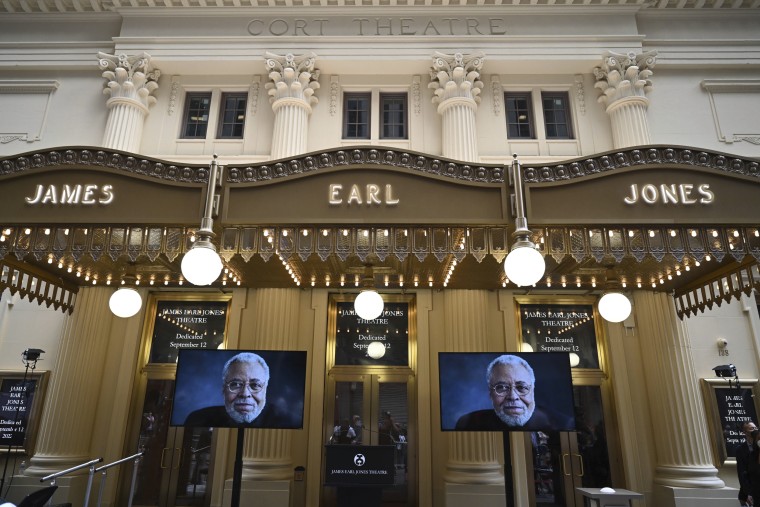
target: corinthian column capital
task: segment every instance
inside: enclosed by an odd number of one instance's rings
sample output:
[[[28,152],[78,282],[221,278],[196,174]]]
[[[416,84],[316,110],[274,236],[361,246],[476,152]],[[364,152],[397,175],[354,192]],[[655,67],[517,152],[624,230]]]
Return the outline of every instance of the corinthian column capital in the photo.
[[[282,99],[301,100],[308,106],[317,105],[318,99],[313,94],[320,86],[318,82],[319,70],[314,68],[316,56],[313,52],[298,56],[291,54],[282,56],[267,52],[266,65],[269,70],[269,78],[273,81],[266,84],[271,104]]]
[[[441,103],[451,98],[468,99],[473,100],[476,104],[480,102],[480,93],[484,85],[480,79],[480,72],[485,56],[481,53],[466,55],[459,53],[449,55],[437,52],[434,55],[433,65],[430,72],[431,82],[428,87],[434,89],[433,103]]]
[[[631,51],[624,55],[608,51],[604,53],[602,66],[593,69],[597,80],[595,87],[602,91],[603,95],[599,97],[598,101],[608,107],[620,99],[632,97],[643,97],[653,87],[650,78],[653,74],[652,69],[655,65],[657,52],[653,51],[637,54]]]
[[[157,81],[160,75],[160,71],[152,67],[150,54],[143,53],[131,57],[125,54],[111,55],[100,52],[98,55],[99,65],[104,71],[101,75],[108,80],[103,93],[110,95],[109,106],[117,102],[126,101],[141,105],[147,113],[148,106],[153,105],[157,100],[151,95],[158,87]]]

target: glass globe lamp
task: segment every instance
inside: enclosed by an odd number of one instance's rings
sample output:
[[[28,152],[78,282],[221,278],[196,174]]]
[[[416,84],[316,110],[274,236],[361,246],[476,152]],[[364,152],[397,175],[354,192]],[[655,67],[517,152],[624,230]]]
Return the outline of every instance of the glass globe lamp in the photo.
[[[504,269],[508,279],[518,286],[531,286],[540,281],[544,274],[545,270],[545,262],[543,256],[534,248],[530,246],[521,246],[512,249],[504,261]]]
[[[209,285],[215,281],[219,276],[223,267],[221,259],[213,245],[207,241],[198,241],[184,256],[181,263],[181,270],[185,279],[192,284],[198,286],[204,286]]]
[[[364,320],[373,320],[379,317],[382,313],[384,306],[383,299],[377,291],[373,290],[363,290],[356,298],[354,302],[354,308],[357,315]]]
[[[372,341],[369,345],[367,349],[367,355],[374,359],[380,359],[385,355],[386,349],[385,345],[381,342],[377,341]]]
[[[601,316],[609,322],[618,323],[624,321],[630,316],[632,308],[630,300],[623,293],[611,291],[604,294],[598,302],[598,309]]]
[[[112,313],[118,317],[123,318],[128,318],[133,316],[139,312],[142,302],[140,295],[135,289],[128,287],[120,287],[112,294],[109,300],[109,307]]]

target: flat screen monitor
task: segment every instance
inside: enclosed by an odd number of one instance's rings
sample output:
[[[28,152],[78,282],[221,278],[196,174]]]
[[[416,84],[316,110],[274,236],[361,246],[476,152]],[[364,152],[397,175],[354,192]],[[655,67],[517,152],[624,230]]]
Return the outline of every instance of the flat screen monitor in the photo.
[[[303,422],[307,353],[303,351],[190,349],[181,349],[178,355],[176,377],[170,422],[170,426],[207,427],[241,427],[283,429],[297,429],[303,427]]]
[[[441,427],[442,431],[572,431],[576,428],[571,370],[568,353],[509,353],[499,352],[477,353],[445,353],[439,353],[439,372]]]

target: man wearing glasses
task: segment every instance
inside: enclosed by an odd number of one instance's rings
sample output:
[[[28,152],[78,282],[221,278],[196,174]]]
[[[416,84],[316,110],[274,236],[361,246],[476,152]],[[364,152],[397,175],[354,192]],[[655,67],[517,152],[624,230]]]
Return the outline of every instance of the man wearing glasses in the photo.
[[[536,406],[535,393],[536,378],[532,366],[521,357],[506,354],[497,357],[488,366],[486,372],[487,385],[493,408],[471,412],[460,417],[454,430],[497,431],[513,430],[528,431],[559,429],[568,429],[573,427],[572,421],[563,421],[561,417],[553,414],[547,409]]]
[[[277,427],[273,419],[277,417],[266,405],[267,388],[270,376],[269,367],[263,358],[257,354],[249,352],[242,352],[229,359],[223,367],[221,391],[224,401],[224,405],[207,407],[192,412],[186,417],[185,426],[232,427],[238,426],[259,427]]]

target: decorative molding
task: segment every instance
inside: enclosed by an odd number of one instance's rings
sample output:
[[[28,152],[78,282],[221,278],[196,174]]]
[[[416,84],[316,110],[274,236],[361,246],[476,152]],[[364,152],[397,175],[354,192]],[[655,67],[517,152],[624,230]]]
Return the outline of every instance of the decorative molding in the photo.
[[[253,76],[251,84],[249,90],[249,113],[251,117],[255,116],[257,114],[257,110],[259,98],[259,93],[261,80],[261,76],[257,75]]]
[[[450,99],[469,99],[479,104],[481,90],[484,86],[480,78],[480,71],[483,65],[485,55],[481,53],[476,53],[469,55],[458,53],[451,55],[436,52],[430,73],[431,81],[427,87],[434,89],[433,104],[442,103]]]
[[[209,175],[209,166],[187,166],[174,165],[168,162],[135,157],[119,152],[94,148],[71,148],[64,151],[56,150],[43,150],[30,154],[0,159],[0,176],[21,173],[43,167],[57,167],[76,166],[105,167],[134,174],[167,181],[189,183],[207,183]]]
[[[412,105],[415,116],[419,116],[421,113],[421,75],[414,75],[411,89],[412,99]]]
[[[154,9],[159,12],[165,9],[165,4],[158,4],[153,0],[10,0],[3,0],[0,4],[0,12],[13,13],[70,13],[95,12],[109,15],[123,8],[144,9]],[[650,0],[618,0],[613,4],[609,4],[611,10],[624,6],[631,6],[646,10],[679,10],[683,11],[700,10],[708,11],[747,10],[758,8],[756,0],[736,0],[728,2],[724,0],[660,0],[655,2]],[[179,2],[170,4],[172,11],[186,9],[193,11],[218,8],[271,8],[274,3],[270,0],[216,0],[212,2]],[[483,6],[483,0],[462,0],[453,5],[446,0],[427,0],[424,4],[416,0],[394,0],[393,6],[419,9],[452,8],[452,15],[456,15],[454,8],[474,7]],[[277,6],[282,9],[288,8],[296,13],[306,7],[348,7],[360,9],[366,6],[350,0],[294,0]],[[537,0],[494,0],[492,5],[507,7],[534,7]],[[589,0],[565,0],[560,7],[581,9],[589,7]],[[594,4],[603,8],[606,4]],[[373,2],[367,8],[375,7]]]
[[[760,146],[760,128],[757,121],[755,112],[760,110],[756,104],[760,96],[760,80],[750,79],[748,80],[703,80],[701,84],[702,88],[707,91],[718,141],[729,144],[743,141]],[[742,115],[738,117],[730,110],[721,112],[716,101],[716,96],[723,94],[752,94],[743,106],[737,106],[742,109]],[[755,126],[759,130],[755,132],[739,133],[730,131],[731,127],[741,130],[745,128],[751,128]],[[755,110],[751,110],[754,105]]]
[[[331,116],[337,115],[340,92],[340,76],[336,75],[332,75],[330,79],[330,103],[329,112]]]
[[[169,100],[168,109],[167,111],[169,116],[173,115],[176,109],[178,99],[181,87],[178,76],[174,75],[171,79],[171,84]]]
[[[266,51],[266,66],[269,71],[269,77],[272,81],[265,84],[272,104],[281,99],[295,99],[304,101],[309,106],[318,104],[318,98],[313,95],[320,86],[318,80],[320,71],[314,67],[317,55],[312,52],[297,56],[291,53],[282,56]]]
[[[523,178],[525,182],[554,182],[574,179],[623,168],[652,165],[669,164],[675,164],[699,167],[708,167],[714,170],[760,179],[760,163],[756,160],[739,158],[724,154],[699,151],[683,147],[655,146],[650,148],[622,150],[598,155],[592,158],[582,159],[551,165],[537,167],[523,166]]]
[[[271,164],[267,163],[247,166],[227,165],[225,173],[228,183],[248,183],[273,180],[334,167],[348,167],[364,165],[384,165],[411,170],[416,172],[471,182],[503,183],[504,166],[469,165],[465,163],[442,159],[411,152],[390,150],[382,150],[372,147],[362,147],[349,150],[336,149],[302,156]]]
[[[594,68],[594,74],[597,80],[595,87],[601,90],[603,94],[597,100],[604,105],[609,106],[621,99],[634,96],[643,97],[652,89],[652,83],[649,78],[654,74],[651,69],[655,66],[657,53],[653,51],[637,54],[632,51],[624,55],[608,51],[604,53],[602,66]]]
[[[504,91],[498,75],[492,75],[491,78],[492,94],[493,110],[494,116],[500,116],[502,111],[503,91]]]
[[[579,112],[585,116],[586,110],[585,97],[584,82],[584,78],[582,74],[577,74],[574,79],[576,103],[577,103]]]
[[[159,70],[152,67],[150,55],[144,52],[137,55],[131,56],[124,54],[114,55],[98,52],[98,59],[100,68],[105,69],[101,76],[108,80],[104,88],[104,93],[111,97],[110,101],[121,99],[138,104],[147,109],[156,102],[156,98],[150,95],[159,87],[157,81],[161,74]]]
[[[4,258],[6,253],[0,249],[0,293],[3,293],[7,288],[12,296],[18,293],[21,298],[27,298],[30,302],[35,301],[40,305],[44,304],[48,307],[52,306],[56,309],[69,314],[73,312],[79,287],[65,282],[59,277],[53,276],[28,264]]]
[[[41,141],[52,101],[53,92],[61,85],[57,80],[0,80],[0,95],[28,95],[27,99],[33,102],[44,100],[45,104],[41,108],[41,114],[34,114],[31,107],[26,107],[26,113],[23,120],[14,122],[14,128],[18,129],[27,126],[26,132],[0,132],[0,144],[6,144],[16,141],[24,141],[28,143]],[[17,97],[8,98],[17,105],[21,98]],[[47,96],[42,98],[42,94]]]

